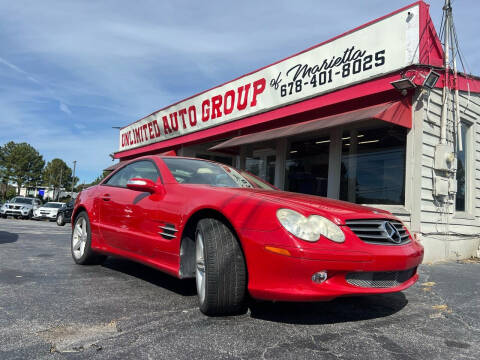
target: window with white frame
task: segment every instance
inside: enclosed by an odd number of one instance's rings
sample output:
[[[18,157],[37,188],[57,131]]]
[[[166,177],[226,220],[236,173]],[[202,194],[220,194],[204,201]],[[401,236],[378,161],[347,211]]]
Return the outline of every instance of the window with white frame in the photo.
[[[470,143],[472,125],[468,123],[461,121],[461,142],[462,146],[457,149],[457,169],[456,173],[457,187],[457,191],[455,205],[456,212],[466,212],[468,209],[469,203],[468,205],[469,198],[468,194],[470,193],[470,178],[471,170],[469,162],[471,154]]]

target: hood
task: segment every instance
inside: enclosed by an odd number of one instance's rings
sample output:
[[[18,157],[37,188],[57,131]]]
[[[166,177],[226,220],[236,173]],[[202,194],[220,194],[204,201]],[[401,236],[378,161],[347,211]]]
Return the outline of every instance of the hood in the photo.
[[[314,214],[324,216],[340,224],[349,219],[370,218],[393,218],[393,215],[389,212],[381,209],[354,204],[349,202],[311,195],[290,192],[254,189],[241,189],[249,192],[256,198],[265,200],[279,205],[279,207],[286,207],[304,213],[306,216]]]
[[[59,208],[43,207],[44,206],[40,207],[39,206],[38,210],[45,211],[49,211],[51,212],[60,210],[59,209]]]
[[[28,208],[32,208],[33,206],[32,204],[28,204],[16,203],[7,202],[1,206],[15,206],[20,208],[24,207]]]

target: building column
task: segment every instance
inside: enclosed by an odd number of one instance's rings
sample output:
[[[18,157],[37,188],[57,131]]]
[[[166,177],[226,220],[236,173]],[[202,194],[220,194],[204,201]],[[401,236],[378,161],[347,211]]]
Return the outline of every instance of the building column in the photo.
[[[350,131],[349,135],[350,137],[349,141],[350,141],[349,157],[348,164],[348,201],[354,203],[356,202],[356,184],[357,162],[357,142],[358,144],[357,135],[357,130],[355,129]]]
[[[246,164],[247,147],[246,145],[242,145],[240,148],[240,153],[238,156],[238,161],[237,168],[242,169],[240,170],[245,170]]]
[[[422,178],[421,173],[422,165],[423,143],[423,124],[425,115],[425,111],[423,101],[422,92],[417,91],[412,102],[412,127],[407,135],[406,151],[405,182],[405,208],[410,211],[410,230],[414,233],[421,233],[421,215],[422,193]]]
[[[329,157],[328,172],[327,197],[335,199],[339,199],[340,187],[341,166],[342,144],[342,128],[334,128],[330,133]]]
[[[286,163],[287,147],[288,143],[286,138],[280,138],[276,140],[276,144],[275,179],[275,183],[274,185],[280,189],[284,190],[285,184],[285,175]]]

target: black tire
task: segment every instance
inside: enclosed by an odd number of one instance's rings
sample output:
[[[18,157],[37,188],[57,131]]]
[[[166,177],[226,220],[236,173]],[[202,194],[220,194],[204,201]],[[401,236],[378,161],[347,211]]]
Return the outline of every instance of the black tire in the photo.
[[[63,226],[65,225],[65,221],[64,216],[63,214],[58,214],[56,220],[57,225],[59,226]]]
[[[91,248],[91,231],[89,219],[87,214],[85,211],[81,211],[75,219],[75,225],[72,230],[71,243],[71,251],[72,257],[75,262],[80,265],[95,265],[103,263],[107,256],[95,253]],[[86,228],[86,236],[87,234],[83,255],[77,257],[74,253],[74,247],[73,240],[75,232],[75,226],[83,220],[85,220]]]
[[[198,233],[200,233],[203,239],[203,247],[205,282],[205,295],[203,303],[199,295],[199,305],[201,311],[207,315],[222,315],[243,313],[246,309],[247,277],[247,271],[244,256],[237,239],[229,227],[219,220],[211,218],[199,220],[196,232],[196,239],[198,239]]]
[[[27,218],[29,220],[31,220],[33,217],[33,210],[32,210],[28,213]]]

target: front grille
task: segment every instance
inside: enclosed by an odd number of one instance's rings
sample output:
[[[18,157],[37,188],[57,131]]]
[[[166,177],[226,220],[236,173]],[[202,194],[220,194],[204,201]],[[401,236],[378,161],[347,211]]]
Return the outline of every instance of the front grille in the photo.
[[[359,219],[357,220],[347,220],[346,225],[362,240],[367,243],[387,245],[402,245],[411,242],[407,231],[401,222],[397,220],[383,219]]]
[[[372,288],[386,288],[395,287],[400,285],[408,280],[414,276],[416,272],[416,268],[402,271],[378,272],[351,272],[346,275],[346,280],[349,284],[354,285],[359,287]]]

